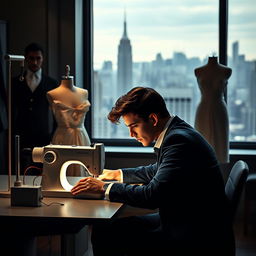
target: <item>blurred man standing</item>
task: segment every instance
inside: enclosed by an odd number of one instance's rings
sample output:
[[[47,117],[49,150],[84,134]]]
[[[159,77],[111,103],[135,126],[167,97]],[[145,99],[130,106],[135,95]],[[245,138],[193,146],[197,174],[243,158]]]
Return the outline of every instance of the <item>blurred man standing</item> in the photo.
[[[22,76],[15,77],[13,80],[13,129],[14,135],[20,135],[21,163],[21,172],[23,172],[26,168],[32,164],[31,154],[24,153],[24,149],[28,148],[32,149],[36,146],[44,146],[49,144],[53,133],[56,126],[50,109],[49,108],[48,101],[45,94],[58,86],[58,81],[44,74],[42,68],[44,57],[44,53],[42,47],[36,43],[30,43],[25,49],[25,58],[26,70]]]

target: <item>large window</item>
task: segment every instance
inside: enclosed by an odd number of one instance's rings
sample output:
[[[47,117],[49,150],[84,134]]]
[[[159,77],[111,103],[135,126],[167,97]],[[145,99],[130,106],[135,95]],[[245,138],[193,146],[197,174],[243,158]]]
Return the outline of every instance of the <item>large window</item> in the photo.
[[[255,0],[245,0],[241,1],[237,0],[229,0],[229,30],[228,34],[229,56],[229,64],[232,69],[232,75],[228,85],[228,106],[230,121],[230,131],[231,141],[236,141],[249,142],[256,141],[256,52],[255,48],[256,42],[256,19],[255,12],[256,14]]]
[[[194,73],[194,69],[205,64],[209,56],[219,56],[219,1],[213,0],[197,0],[169,1],[163,0],[117,1],[93,0],[93,51],[92,120],[92,139],[129,139],[128,129],[121,124],[117,126],[112,124],[108,121],[107,116],[117,98],[133,87],[138,85],[153,87],[163,95],[165,99],[170,112],[179,116],[193,126],[194,122],[196,109],[201,96]],[[255,141],[256,127],[255,115],[256,110],[255,59],[255,52],[252,47],[255,43],[255,24],[253,0],[240,1],[236,0],[230,1],[229,30],[228,64],[233,70],[231,78],[228,84],[228,108],[230,115],[230,131],[231,140],[238,141]]]

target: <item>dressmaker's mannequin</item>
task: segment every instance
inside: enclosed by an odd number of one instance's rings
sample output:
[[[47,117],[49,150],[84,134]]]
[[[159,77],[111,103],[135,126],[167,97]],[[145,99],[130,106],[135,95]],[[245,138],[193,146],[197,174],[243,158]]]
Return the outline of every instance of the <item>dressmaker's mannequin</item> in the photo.
[[[232,69],[223,65],[218,63],[218,57],[209,57],[207,64],[194,70],[198,83],[201,94],[201,100],[198,106],[195,119],[195,127],[207,140],[213,147],[215,149],[217,157],[220,163],[224,163],[229,162],[229,123],[228,114],[226,106],[226,102],[224,100],[224,93],[228,80],[232,73]]]
[[[56,130],[51,141],[52,144],[61,145],[71,145],[86,146],[90,145],[90,140],[84,125],[85,116],[88,111],[90,106],[90,102],[88,100],[88,91],[84,89],[75,86],[73,82],[73,76],[69,76],[69,67],[67,64],[66,69],[66,75],[62,77],[61,85],[55,89],[48,92],[47,94],[47,98],[51,107],[57,123],[58,125]],[[72,165],[68,167],[67,175],[72,176],[84,176],[83,168],[78,165]]]

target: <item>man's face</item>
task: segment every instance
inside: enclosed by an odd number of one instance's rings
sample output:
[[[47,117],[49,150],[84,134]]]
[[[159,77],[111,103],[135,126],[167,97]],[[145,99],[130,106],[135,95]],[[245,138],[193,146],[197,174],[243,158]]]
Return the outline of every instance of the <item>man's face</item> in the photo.
[[[26,58],[26,62],[29,69],[33,72],[37,72],[41,67],[43,62],[43,58],[42,53],[41,51],[32,51],[27,54],[25,60]]]
[[[128,128],[130,133],[130,136],[135,138],[135,139],[143,144],[143,146],[149,146],[156,138],[155,124],[154,120],[150,119],[150,117],[148,121],[145,121],[137,115],[132,113],[129,113],[125,115],[124,114],[123,119],[125,124]]]

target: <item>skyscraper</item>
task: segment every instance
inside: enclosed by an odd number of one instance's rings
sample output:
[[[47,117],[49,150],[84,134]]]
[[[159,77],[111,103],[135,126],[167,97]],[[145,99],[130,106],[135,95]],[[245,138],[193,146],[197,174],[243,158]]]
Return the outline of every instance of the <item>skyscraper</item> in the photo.
[[[233,65],[236,65],[238,61],[239,55],[239,45],[238,41],[237,41],[233,43],[232,46],[232,55]]]
[[[127,92],[128,90],[132,88],[132,81],[133,83],[132,74],[132,49],[130,41],[127,35],[126,20],[126,14],[124,14],[124,28],[123,35],[120,41],[118,48],[118,52],[117,71],[117,87],[119,92],[123,94]]]

